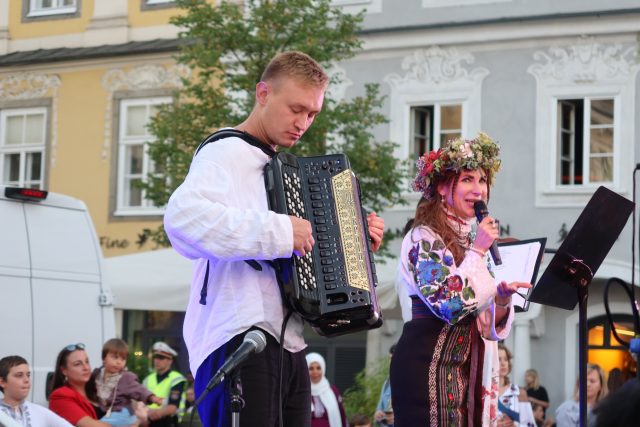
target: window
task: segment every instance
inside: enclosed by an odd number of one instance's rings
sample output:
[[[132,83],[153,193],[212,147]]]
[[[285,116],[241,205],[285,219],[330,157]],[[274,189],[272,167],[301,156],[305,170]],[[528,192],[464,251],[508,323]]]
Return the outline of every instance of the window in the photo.
[[[152,202],[146,199],[145,193],[140,187],[140,183],[146,182],[148,174],[156,172],[155,166],[149,157],[147,143],[151,141],[154,137],[149,133],[148,126],[150,119],[157,113],[159,105],[171,102],[171,98],[163,97],[161,98],[129,99],[120,101],[120,123],[118,137],[117,202],[115,215],[145,215],[162,213],[162,209],[153,206]]]
[[[406,159],[414,164],[416,159],[427,150],[439,148],[447,140],[457,137],[473,137],[481,128],[481,99],[483,80],[490,72],[482,67],[469,68],[465,66],[474,62],[472,53],[453,48],[443,49],[438,46],[431,46],[425,49],[419,49],[406,56],[397,58],[398,67],[404,70],[403,75],[392,73],[385,76],[384,80],[390,87],[389,102],[390,108],[389,119],[389,139],[400,143],[394,154],[399,158]],[[412,192],[407,194],[408,199],[417,202],[419,193]],[[408,181],[405,188],[412,188]]]
[[[61,14],[72,14],[77,12],[77,0],[30,0],[29,7],[28,17]]]
[[[631,378],[635,377],[636,363],[631,356],[627,348],[619,343],[615,338],[612,332],[611,327],[605,316],[599,316],[588,320],[588,362],[600,365],[607,373],[616,368],[620,370],[625,378]],[[613,319],[617,334],[623,342],[629,345],[631,339],[635,336],[632,315],[614,314]]]
[[[43,108],[21,109],[5,110],[0,113],[0,175],[2,179],[2,184],[6,185],[44,189],[44,171],[45,164],[44,160],[46,136],[47,110]]]
[[[559,100],[558,105],[557,170],[556,181],[557,185],[574,185],[612,183],[614,174],[614,99],[587,99],[579,99]]]
[[[412,151],[414,159],[426,152],[438,148],[447,141],[462,136],[462,104],[442,105],[436,105],[413,107],[411,112],[413,145]]]
[[[635,59],[636,47],[621,44],[603,43],[592,37],[584,36],[564,46],[554,46],[545,51],[535,51],[533,57],[535,62],[528,67],[528,72],[536,78],[535,157],[535,193],[536,207],[583,207],[601,184],[624,196],[629,196],[635,157],[635,133],[636,76],[640,68]]]

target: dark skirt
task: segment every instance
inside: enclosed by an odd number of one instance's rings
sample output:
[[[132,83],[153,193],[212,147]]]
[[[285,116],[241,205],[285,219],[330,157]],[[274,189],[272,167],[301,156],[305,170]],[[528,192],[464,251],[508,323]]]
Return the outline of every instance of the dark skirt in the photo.
[[[414,309],[413,320],[406,323],[393,355],[390,370],[390,377],[394,415],[394,427],[459,426],[482,426],[482,366],[484,345],[477,330],[474,316],[469,316],[457,324],[451,326],[427,312],[417,316]]]

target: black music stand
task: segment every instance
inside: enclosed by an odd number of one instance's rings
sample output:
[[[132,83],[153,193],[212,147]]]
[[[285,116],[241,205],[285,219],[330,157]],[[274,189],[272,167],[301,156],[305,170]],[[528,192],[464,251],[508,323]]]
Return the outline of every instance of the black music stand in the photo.
[[[580,427],[587,427],[586,379],[587,359],[587,311],[588,287],[598,269],[624,227],[635,206],[632,202],[604,187],[599,187],[586,206],[548,266],[529,297],[529,301],[573,311],[575,304],[579,302],[579,335]]]

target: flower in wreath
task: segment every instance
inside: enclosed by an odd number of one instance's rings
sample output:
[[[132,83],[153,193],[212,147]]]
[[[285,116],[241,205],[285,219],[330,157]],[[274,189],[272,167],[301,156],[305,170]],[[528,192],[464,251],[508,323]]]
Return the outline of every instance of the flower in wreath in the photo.
[[[458,292],[462,291],[463,287],[463,282],[462,278],[458,275],[452,275],[447,278],[447,285],[450,291],[454,292]]]
[[[424,261],[419,261],[417,264],[417,275],[418,283],[423,285],[432,284],[436,282],[443,282],[445,275],[443,271],[442,272],[443,266],[439,263],[432,260],[426,260]]]
[[[453,257],[450,255],[444,255],[442,259],[444,264],[447,266],[452,266],[454,261]]]
[[[452,171],[458,173],[462,170],[474,170],[480,168],[486,171],[490,178],[499,171],[501,164],[499,156],[500,147],[486,134],[481,132],[473,139],[464,139],[460,137],[446,142],[442,148],[425,153],[416,161],[417,172],[412,187],[414,191],[421,192],[426,199],[431,199],[435,194],[435,190],[432,185],[434,178]]]

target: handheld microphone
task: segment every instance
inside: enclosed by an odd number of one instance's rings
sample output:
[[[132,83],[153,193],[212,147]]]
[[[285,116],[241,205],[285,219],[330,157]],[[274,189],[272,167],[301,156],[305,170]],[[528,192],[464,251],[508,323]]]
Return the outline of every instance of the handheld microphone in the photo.
[[[474,203],[474,210],[476,217],[479,222],[489,214],[488,209],[484,201],[481,200]],[[498,248],[497,244],[497,240],[494,241],[489,249],[495,265],[501,265],[502,263],[501,257]]]
[[[209,391],[224,380],[226,376],[230,374],[233,370],[246,360],[250,356],[255,353],[259,353],[265,349],[267,343],[266,338],[263,332],[256,330],[250,330],[245,336],[243,342],[238,348],[218,370],[214,376],[207,385],[205,390],[199,398],[196,404],[200,402]]]

